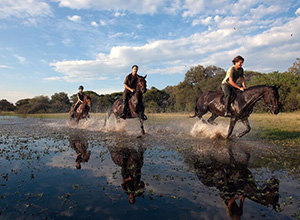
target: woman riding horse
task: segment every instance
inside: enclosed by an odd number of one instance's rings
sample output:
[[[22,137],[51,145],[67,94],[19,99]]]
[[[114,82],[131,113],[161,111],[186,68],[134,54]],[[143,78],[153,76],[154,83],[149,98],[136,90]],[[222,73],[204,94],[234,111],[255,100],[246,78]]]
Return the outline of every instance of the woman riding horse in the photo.
[[[236,96],[232,104],[231,117],[229,129],[226,138],[230,137],[237,121],[240,119],[245,126],[246,130],[236,136],[241,137],[248,133],[251,129],[249,123],[248,118],[253,111],[254,106],[259,100],[263,99],[265,103],[266,103],[272,114],[279,114],[279,102],[278,87],[274,86],[268,86],[263,85],[251,87],[244,91],[236,91]],[[220,116],[224,116],[224,112],[225,110],[224,105],[222,102],[222,98],[223,94],[221,92],[210,91],[203,93],[201,97],[197,100],[195,109],[195,113],[192,117],[197,117],[202,120],[205,124],[207,122],[201,117],[209,111],[213,114],[211,116],[207,121],[211,124],[215,124],[214,120]]]
[[[232,62],[234,66],[230,67],[227,72],[225,77],[222,82],[221,87],[224,94],[225,102],[225,112],[224,116],[229,116],[230,114],[230,99],[232,95],[233,89],[235,88],[241,91],[245,91],[246,87],[244,79],[244,71],[242,67],[244,60],[244,58],[240,56],[236,56],[232,61]],[[236,82],[240,77],[242,82],[242,87],[239,87],[236,83]]]

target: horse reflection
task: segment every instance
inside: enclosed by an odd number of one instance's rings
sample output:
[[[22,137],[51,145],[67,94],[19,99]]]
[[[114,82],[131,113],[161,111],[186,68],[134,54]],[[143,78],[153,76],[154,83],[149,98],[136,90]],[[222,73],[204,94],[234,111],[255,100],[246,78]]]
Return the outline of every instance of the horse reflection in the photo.
[[[134,204],[137,197],[143,196],[145,185],[141,178],[141,170],[143,166],[144,162],[144,155],[145,149],[142,145],[142,143],[137,143],[137,146],[133,146],[135,145],[130,142],[130,146],[126,145],[125,140],[121,141],[117,141],[117,145],[109,148],[110,154],[113,162],[117,165],[121,167],[122,182],[121,186],[123,190],[129,197],[129,203]]]
[[[91,151],[88,151],[88,143],[87,139],[82,136],[78,134],[79,135],[76,135],[70,136],[69,143],[70,143],[70,147],[74,150],[76,154],[75,161],[75,166],[77,169],[81,169],[81,163],[85,163],[88,162],[89,159],[91,154]]]
[[[219,194],[225,206],[227,214],[231,219],[240,219],[243,213],[244,200],[247,198],[255,202],[265,206],[271,205],[275,210],[277,209],[279,197],[279,179],[272,178],[264,184],[267,185],[262,189],[258,186],[251,171],[248,168],[248,164],[250,159],[250,155],[248,151],[244,149],[235,148],[231,145],[220,148],[222,149],[202,148],[195,148],[186,153],[185,160],[196,172],[198,179],[205,185],[209,187],[215,187],[219,190]]]

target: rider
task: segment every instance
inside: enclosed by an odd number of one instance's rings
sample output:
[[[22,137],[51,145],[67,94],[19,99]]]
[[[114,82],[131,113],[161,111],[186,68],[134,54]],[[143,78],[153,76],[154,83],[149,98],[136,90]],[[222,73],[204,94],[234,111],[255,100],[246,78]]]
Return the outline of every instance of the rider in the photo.
[[[129,104],[128,102],[130,98],[131,98],[135,91],[136,85],[137,87],[137,82],[139,75],[137,74],[138,70],[138,66],[137,65],[133,65],[132,68],[132,73],[128,74],[125,79],[124,82],[125,89],[123,92],[123,104],[124,102],[123,112],[120,117],[124,119],[125,119],[127,115],[129,112]]]
[[[230,98],[234,87],[235,88],[242,91],[246,90],[246,86],[244,78],[244,71],[242,67],[244,60],[244,58],[240,56],[237,56],[232,60],[233,66],[229,68],[224,79],[223,80],[221,86],[222,91],[224,92],[225,102],[225,112],[224,116],[229,116],[230,114]],[[240,77],[242,82],[242,87],[238,86],[236,82]]]
[[[84,94],[83,90],[84,88],[81,84],[78,89],[79,89],[79,93],[78,91],[77,96],[78,99],[74,106],[74,110],[72,116],[73,117],[78,107],[83,103],[85,94]]]

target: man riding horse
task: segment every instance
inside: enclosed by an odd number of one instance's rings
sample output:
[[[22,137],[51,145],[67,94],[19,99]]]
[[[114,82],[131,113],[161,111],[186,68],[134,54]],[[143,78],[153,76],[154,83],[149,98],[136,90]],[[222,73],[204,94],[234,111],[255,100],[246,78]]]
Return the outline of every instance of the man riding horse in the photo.
[[[229,68],[227,72],[225,77],[222,82],[221,87],[224,94],[225,102],[225,112],[224,116],[230,116],[230,99],[231,99],[234,88],[243,91],[247,88],[246,87],[244,79],[244,71],[242,67],[244,61],[244,57],[238,56],[232,60],[233,66]],[[240,77],[242,82],[242,87],[239,87],[236,83],[236,82]]]
[[[132,73],[128,74],[125,79],[124,82],[125,90],[124,88],[123,95],[123,112],[120,116],[120,118],[126,119],[126,117],[130,114],[129,105],[129,100],[133,95],[135,91],[135,89],[137,85],[139,75],[137,74],[138,70],[138,66],[137,65],[133,65],[132,68]],[[145,114],[144,115],[143,113],[142,117],[145,121],[147,118]]]

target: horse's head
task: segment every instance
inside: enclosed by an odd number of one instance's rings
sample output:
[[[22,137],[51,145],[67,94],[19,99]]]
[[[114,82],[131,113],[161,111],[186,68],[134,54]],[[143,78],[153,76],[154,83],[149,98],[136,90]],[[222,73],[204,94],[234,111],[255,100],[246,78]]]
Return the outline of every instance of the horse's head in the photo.
[[[267,92],[265,92],[264,97],[263,95],[264,100],[267,105],[268,108],[272,114],[278,114],[279,112],[279,105],[280,107],[279,99],[279,95],[278,91],[279,87],[275,86],[271,86],[267,88]]]
[[[146,79],[147,75],[146,74],[143,78],[143,76],[139,76],[138,78],[136,90],[138,91],[142,91],[140,92],[145,93],[147,90],[147,83]]]
[[[89,105],[87,106],[91,108],[92,104],[90,96],[86,95],[85,94],[84,101],[85,104],[86,102],[86,105]]]

